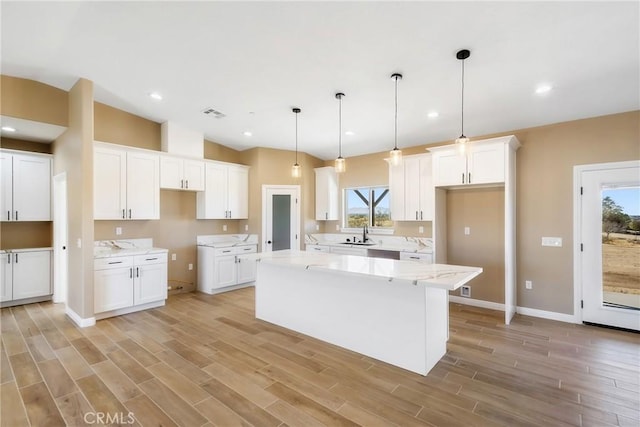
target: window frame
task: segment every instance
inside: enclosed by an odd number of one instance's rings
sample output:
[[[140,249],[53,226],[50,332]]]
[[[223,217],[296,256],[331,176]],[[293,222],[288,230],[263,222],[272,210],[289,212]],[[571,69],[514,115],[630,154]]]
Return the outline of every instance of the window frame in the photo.
[[[368,200],[372,200],[372,192],[376,190],[383,190],[382,196],[376,196],[381,200],[385,197],[389,197],[390,201],[390,190],[389,185],[370,185],[368,186],[363,186],[345,187],[342,191],[342,224],[341,231],[347,233],[357,232],[363,230],[359,227],[356,228],[347,226],[348,222],[348,204],[347,199],[349,190],[357,190],[368,189]],[[369,205],[368,210],[368,225],[370,233],[377,234],[393,234],[394,229],[393,226],[387,227],[381,227],[373,225],[375,213],[375,207],[372,209]]]

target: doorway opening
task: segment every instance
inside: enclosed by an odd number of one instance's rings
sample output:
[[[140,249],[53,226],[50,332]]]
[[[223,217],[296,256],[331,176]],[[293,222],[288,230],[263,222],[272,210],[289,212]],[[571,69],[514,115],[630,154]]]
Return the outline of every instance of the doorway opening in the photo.
[[[283,250],[300,250],[300,185],[262,185],[262,251],[267,252]]]

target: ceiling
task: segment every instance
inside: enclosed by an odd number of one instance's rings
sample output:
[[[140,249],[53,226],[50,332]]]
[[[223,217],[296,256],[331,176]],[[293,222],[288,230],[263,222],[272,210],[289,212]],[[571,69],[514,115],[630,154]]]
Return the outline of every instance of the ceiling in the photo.
[[[343,130],[354,134],[343,136],[343,157],[392,149],[394,140],[394,71],[405,75],[398,83],[398,144],[400,148],[454,139],[461,133],[461,62],[454,57],[459,48],[471,49],[471,57],[465,61],[465,135],[473,136],[640,109],[640,2],[154,2],[1,2],[1,73],[31,79],[67,90],[81,77],[94,81],[95,100],[158,122],[171,121],[205,133],[205,138],[239,150],[260,146],[293,150],[295,142],[295,118],[290,108],[299,106],[299,149],[326,160],[338,156],[338,102],[333,94],[343,91]],[[210,106],[226,115],[216,119],[201,112]],[[552,90],[542,95],[534,93],[539,84],[552,85]],[[147,95],[156,90],[164,99],[158,102]],[[427,116],[436,110],[438,118]]]

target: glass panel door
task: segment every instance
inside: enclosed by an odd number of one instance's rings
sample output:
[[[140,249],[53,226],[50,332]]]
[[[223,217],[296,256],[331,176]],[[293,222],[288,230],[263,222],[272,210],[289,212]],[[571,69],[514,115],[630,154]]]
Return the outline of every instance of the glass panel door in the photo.
[[[274,194],[272,197],[272,251],[291,249],[291,196],[288,194]]]

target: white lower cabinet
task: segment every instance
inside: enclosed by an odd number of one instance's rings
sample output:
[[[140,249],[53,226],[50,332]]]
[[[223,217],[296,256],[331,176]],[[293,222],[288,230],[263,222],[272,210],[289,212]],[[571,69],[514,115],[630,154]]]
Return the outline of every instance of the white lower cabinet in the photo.
[[[404,252],[400,252],[400,260],[408,260],[425,263],[432,264],[433,262],[433,254],[429,253],[422,253]]]
[[[94,313],[96,314],[163,301],[167,298],[167,253],[156,253],[142,255],[100,258],[94,260]]]
[[[198,290],[209,294],[213,294],[224,291],[227,288],[256,281],[256,260],[243,260],[238,255],[257,252],[257,245],[245,245],[240,246],[221,248],[216,248],[205,246],[198,246]]]
[[[45,298],[50,297],[52,293],[51,284],[51,249],[23,249],[3,252],[0,256],[0,302],[17,302],[21,300],[26,300],[34,298]]]

